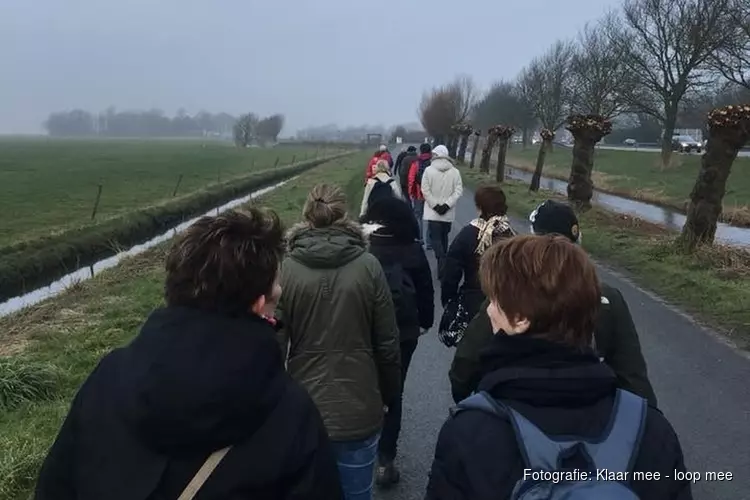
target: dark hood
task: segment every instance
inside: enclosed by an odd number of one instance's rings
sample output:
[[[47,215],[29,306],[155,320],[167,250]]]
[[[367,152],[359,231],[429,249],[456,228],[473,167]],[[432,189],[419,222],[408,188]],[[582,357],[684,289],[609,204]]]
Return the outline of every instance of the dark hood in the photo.
[[[137,433],[146,444],[162,452],[183,452],[193,450],[215,449],[244,440],[258,430],[284,394],[286,376],[272,326],[261,318],[253,315],[230,317],[188,308],[168,307],[155,311],[150,315],[137,338],[127,347],[122,350],[119,374],[125,414]]]
[[[599,360],[593,350],[579,351],[569,346],[553,342],[527,334],[509,336],[501,333],[494,335],[490,344],[480,352],[482,379],[478,387],[497,398],[517,401],[536,407],[575,407],[588,406],[612,394],[616,387],[616,377],[610,368]]]
[[[346,220],[325,228],[315,228],[305,223],[298,224],[289,229],[287,236],[288,255],[293,259],[310,268],[321,269],[338,268],[352,261],[367,251],[367,240],[360,225],[352,221]]]

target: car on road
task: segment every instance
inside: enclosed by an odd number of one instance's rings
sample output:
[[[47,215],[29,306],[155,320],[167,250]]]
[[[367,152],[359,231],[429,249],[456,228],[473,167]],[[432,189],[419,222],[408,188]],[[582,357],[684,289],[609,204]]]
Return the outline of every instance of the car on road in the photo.
[[[635,139],[630,138],[623,140],[623,144],[627,146],[634,146],[637,144]]]
[[[690,136],[686,135],[678,135],[672,137],[672,151],[678,151],[684,153],[689,153],[692,151],[699,153],[702,151],[702,144]]]

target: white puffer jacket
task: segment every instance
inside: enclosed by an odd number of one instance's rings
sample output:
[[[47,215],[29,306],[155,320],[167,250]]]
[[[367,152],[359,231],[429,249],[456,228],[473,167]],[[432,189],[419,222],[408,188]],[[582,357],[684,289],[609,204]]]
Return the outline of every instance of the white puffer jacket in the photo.
[[[463,192],[462,178],[459,171],[448,158],[434,158],[429,166],[424,172],[421,185],[422,192],[425,200],[423,219],[430,221],[453,222],[455,218],[455,207]],[[441,215],[434,211],[434,207],[441,204],[447,204],[450,209],[445,214]]]

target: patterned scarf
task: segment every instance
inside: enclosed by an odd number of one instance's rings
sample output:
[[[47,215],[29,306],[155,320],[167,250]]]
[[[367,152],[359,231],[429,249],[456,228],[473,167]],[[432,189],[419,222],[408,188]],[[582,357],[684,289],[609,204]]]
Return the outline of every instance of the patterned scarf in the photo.
[[[486,249],[490,247],[496,238],[504,234],[510,236],[514,236],[517,234],[513,229],[507,216],[494,216],[487,220],[479,218],[473,220],[469,223],[479,230],[477,238],[478,242],[475,254],[482,255]]]

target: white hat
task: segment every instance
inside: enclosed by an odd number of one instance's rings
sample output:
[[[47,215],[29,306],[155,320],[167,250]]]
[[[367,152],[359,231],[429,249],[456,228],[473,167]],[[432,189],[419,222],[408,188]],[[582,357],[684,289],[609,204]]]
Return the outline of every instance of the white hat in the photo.
[[[437,158],[447,158],[449,157],[449,153],[446,146],[442,145],[437,145],[432,151],[432,155]]]
[[[383,152],[387,150],[387,146],[383,144],[382,143],[379,147],[379,151]]]

